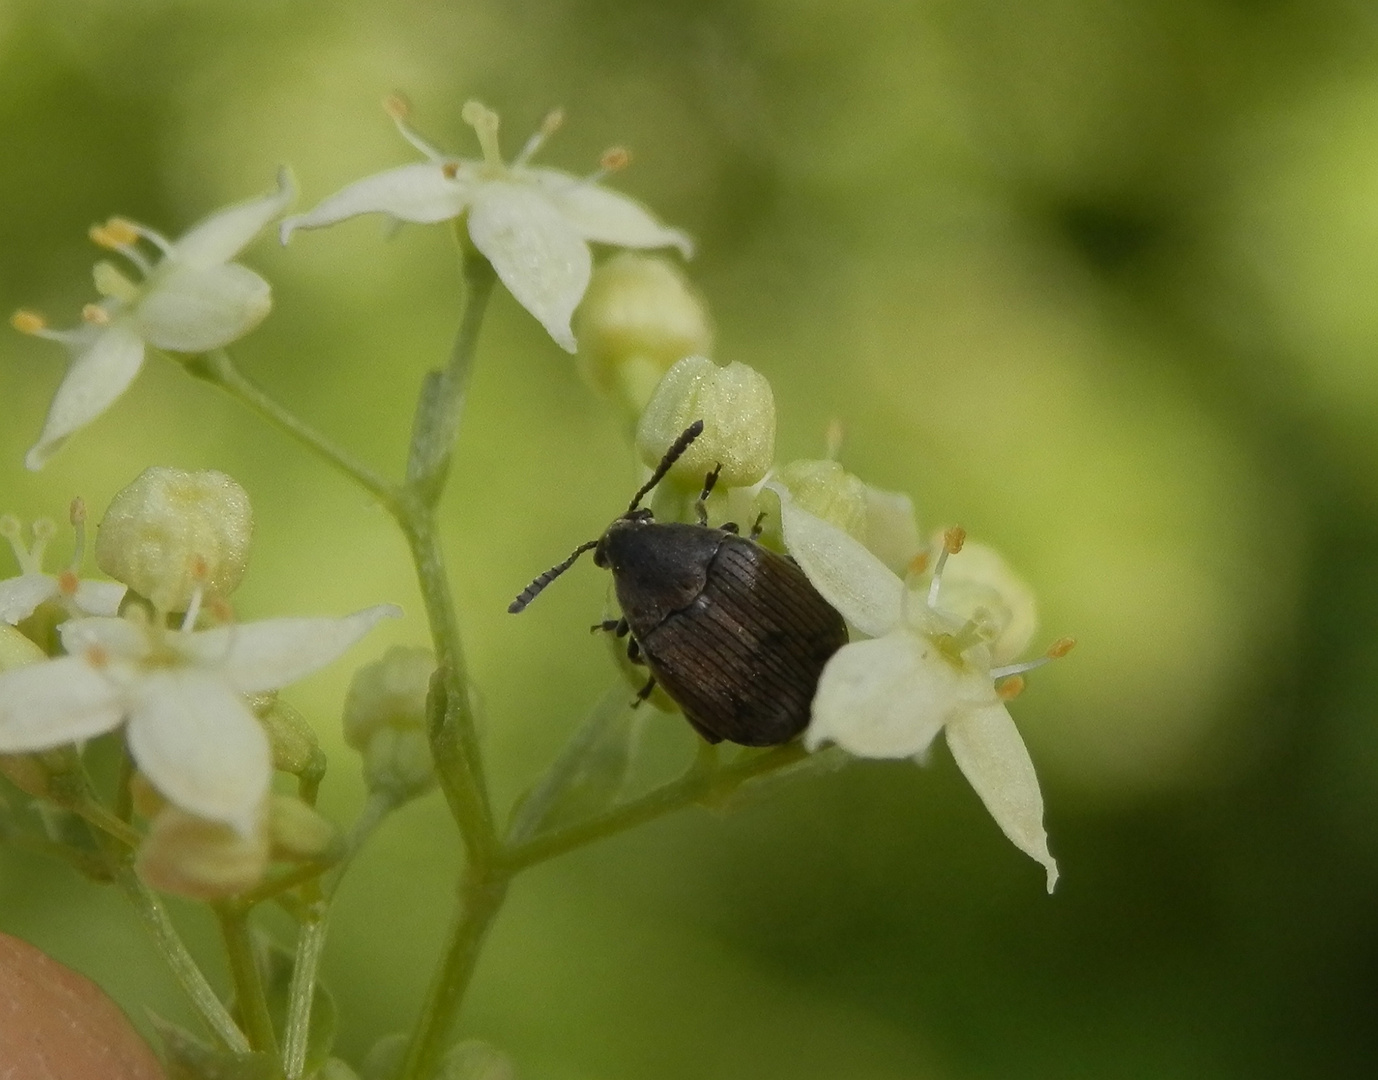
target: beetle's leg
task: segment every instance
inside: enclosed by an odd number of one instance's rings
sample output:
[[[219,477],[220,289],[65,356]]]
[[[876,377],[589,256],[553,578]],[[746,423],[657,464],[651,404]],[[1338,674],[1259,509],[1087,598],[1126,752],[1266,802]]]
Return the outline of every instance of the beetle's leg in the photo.
[[[625,636],[629,631],[629,625],[625,618],[614,620],[604,620],[591,626],[590,633],[603,632],[612,632],[618,637]]]
[[[739,526],[734,522],[725,522],[720,526],[721,530],[730,533],[735,534],[739,534]]]
[[[709,521],[705,504],[716,484],[722,467],[719,462],[713,470],[706,475],[703,489],[695,505],[696,513],[699,525],[706,526]]]
[[[633,708],[639,707],[651,694],[654,690],[657,684],[656,676],[650,676],[646,684],[639,689],[632,704]]]
[[[628,639],[627,653],[628,659],[635,664],[644,664],[642,652],[638,642],[633,636]]]
[[[766,514],[763,510],[758,516],[752,527],[749,537],[753,541],[757,540],[762,533],[764,528],[764,521]]]

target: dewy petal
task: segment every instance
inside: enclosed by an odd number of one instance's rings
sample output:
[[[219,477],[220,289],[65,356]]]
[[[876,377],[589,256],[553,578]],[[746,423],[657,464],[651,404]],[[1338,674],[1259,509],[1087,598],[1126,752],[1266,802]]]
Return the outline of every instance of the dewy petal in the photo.
[[[271,779],[271,756],[267,735],[246,704],[215,673],[173,668],[140,679],[131,706],[127,735],[130,752],[138,767],[166,799],[195,815],[227,824],[245,836],[254,833]]]
[[[0,754],[42,750],[98,735],[117,726],[126,711],[118,683],[79,657],[71,656],[29,664],[0,673]]]
[[[591,275],[591,257],[584,239],[546,196],[533,187],[517,183],[496,181],[483,184],[476,194],[469,218],[469,233],[476,247],[488,259],[512,295],[545,327],[555,341],[570,353],[577,349],[569,322],[584,294]]]
[[[144,343],[129,320],[122,319],[107,327],[94,337],[88,346],[75,355],[50,407],[40,439],[26,456],[26,466],[33,471],[41,468],[67,437],[96,418],[124,392],[141,368],[145,349]]]
[[[203,269],[225,263],[232,259],[271,221],[282,213],[296,197],[296,188],[290,172],[284,168],[278,173],[278,190],[258,198],[237,204],[213,214],[187,232],[175,243],[171,258],[176,264],[195,269]]]
[[[185,654],[219,669],[220,676],[241,693],[254,693],[283,687],[329,664],[365,635],[381,618],[401,616],[401,609],[385,603],[342,618],[284,618],[230,626],[184,635],[177,647]]]
[[[126,586],[117,582],[88,581],[83,579],[79,581],[73,599],[77,608],[88,616],[115,616],[127,590]]]
[[[1003,703],[995,702],[985,706],[963,710],[947,724],[946,738],[954,759],[997,823],[1014,844],[1046,868],[1048,893],[1052,892],[1058,878],[1057,865],[1048,850],[1043,820],[1043,802],[1032,762],[1018,730]]]
[[[959,672],[937,654],[936,649],[924,639],[901,631],[875,639],[850,643],[837,652],[826,664],[812,704],[812,721],[803,738],[809,750],[831,741],[855,756],[875,758],[905,758],[924,754],[953,710],[960,706],[962,686]]]
[[[902,610],[903,583],[880,559],[842,529],[798,507],[787,488],[773,480],[764,486],[779,497],[785,546],[818,591],[849,623],[870,637],[881,637],[899,624]]]
[[[0,583],[0,621],[13,625],[28,617],[43,602],[59,594],[58,583],[54,577],[40,573],[27,573]]]
[[[693,257],[693,241],[683,232],[660,224],[647,209],[634,199],[557,170],[536,168],[519,170],[518,175],[531,177],[540,185],[563,216],[586,240],[629,248],[648,249],[674,246],[687,259]]]
[[[421,224],[434,223],[458,216],[469,205],[474,189],[471,169],[459,165],[455,177],[447,177],[441,162],[425,162],[403,166],[364,178],[329,196],[308,212],[286,218],[280,226],[280,239],[285,244],[296,229],[308,229],[331,225],[348,218],[368,213],[383,213],[400,220]]]
[[[252,330],[264,319],[271,309],[271,290],[267,281],[241,264],[229,263],[205,268],[170,267],[137,306],[134,316],[146,340],[157,347],[176,352],[196,353],[226,345]]]

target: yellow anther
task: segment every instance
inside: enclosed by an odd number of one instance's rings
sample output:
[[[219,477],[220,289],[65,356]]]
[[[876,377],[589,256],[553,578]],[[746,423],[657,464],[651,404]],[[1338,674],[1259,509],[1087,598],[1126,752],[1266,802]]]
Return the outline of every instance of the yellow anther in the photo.
[[[209,575],[209,569],[207,561],[203,554],[195,554],[189,561],[189,573],[193,580],[204,583],[207,579]]]
[[[97,303],[87,303],[81,311],[81,317],[84,322],[96,326],[107,326],[110,322],[110,313]]]
[[[631,162],[631,154],[629,150],[623,147],[613,147],[604,152],[599,161],[600,169],[606,173],[615,173],[628,167]]]
[[[540,127],[541,134],[545,137],[553,135],[563,124],[565,120],[565,111],[558,107],[549,111],[542,121]]]
[[[86,662],[92,667],[99,669],[108,665],[111,660],[108,652],[102,645],[92,645],[86,649],[83,655]]]
[[[929,564],[929,554],[925,551],[921,551],[911,559],[906,568],[906,576],[913,578],[917,578],[923,575],[927,571]]]
[[[111,250],[116,250],[131,246],[137,242],[139,235],[137,228],[128,220],[116,217],[112,217],[102,225],[93,225],[88,232],[90,239],[99,246]]]
[[[412,106],[408,98],[400,92],[395,92],[385,97],[383,103],[383,108],[386,114],[395,121],[401,122],[408,121],[412,113]]]
[[[70,569],[66,569],[59,573],[56,578],[60,593],[67,597],[75,597],[79,584],[79,578],[76,572]]]
[[[51,519],[45,518],[38,518],[32,523],[31,530],[36,543],[45,545],[57,535],[57,527]]]
[[[1003,681],[996,689],[997,695],[1002,701],[1012,700],[1023,692],[1026,684],[1024,678],[1020,675],[1014,675]]]
[[[457,175],[459,170],[459,166],[458,162],[448,161],[442,164],[441,168],[442,174],[446,179],[453,180]]]
[[[1067,655],[1074,647],[1076,643],[1075,639],[1071,637],[1063,637],[1054,642],[1048,649],[1045,655],[1050,659],[1059,659]]]
[[[944,550],[951,555],[959,553],[964,545],[966,538],[966,531],[961,526],[954,526],[944,532]]]
[[[69,521],[74,526],[79,526],[85,523],[87,516],[87,510],[83,499],[79,496],[72,499],[69,508]]]
[[[27,309],[19,309],[10,317],[10,325],[19,332],[32,335],[40,333],[46,329],[47,325],[43,317],[37,313]]]

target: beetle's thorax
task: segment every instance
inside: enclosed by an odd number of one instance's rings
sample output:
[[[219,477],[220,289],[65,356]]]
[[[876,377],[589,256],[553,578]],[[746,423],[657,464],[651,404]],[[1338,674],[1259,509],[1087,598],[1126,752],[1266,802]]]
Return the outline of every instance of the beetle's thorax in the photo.
[[[678,523],[657,524],[646,514],[617,518],[606,530],[595,551],[595,563],[611,570],[619,603],[634,632],[645,632],[657,625],[665,616],[688,606],[703,590],[709,565],[725,534],[719,530]]]

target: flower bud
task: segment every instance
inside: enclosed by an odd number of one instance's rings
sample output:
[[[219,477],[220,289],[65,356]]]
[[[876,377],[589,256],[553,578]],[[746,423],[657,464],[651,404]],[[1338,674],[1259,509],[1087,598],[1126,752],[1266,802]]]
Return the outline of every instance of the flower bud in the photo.
[[[170,803],[157,814],[137,854],[136,870],[149,885],[162,891],[198,900],[213,900],[235,895],[259,883],[267,870],[270,850],[268,830],[262,827],[247,838],[229,826],[197,817]]]
[[[436,666],[434,655],[425,648],[396,646],[390,649],[381,659],[359,669],[352,680],[344,705],[344,729],[346,742],[364,755],[364,776],[369,789],[388,792],[400,802],[422,795],[435,783],[434,767],[426,733],[426,704],[430,681]]]
[[[273,857],[288,860],[312,860],[326,854],[340,842],[340,835],[334,824],[300,799],[288,796],[273,795],[269,800],[268,830]]]
[[[272,755],[273,768],[296,776],[300,776],[318,767],[319,746],[316,734],[305,718],[299,711],[273,693],[252,696],[249,703],[262,724],[269,739]]]
[[[195,472],[152,466],[114,497],[100,525],[96,545],[96,562],[103,571],[148,599],[161,612],[186,611],[197,585],[213,596],[226,597],[238,586],[246,567],[253,522],[248,495],[238,483],[223,473],[208,470]]]
[[[772,389],[764,376],[738,361],[721,368],[703,356],[691,356],[677,362],[661,380],[642,415],[636,433],[636,446],[643,462],[653,469],[682,432],[694,421],[702,420],[705,428],[674,465],[668,475],[686,489],[699,489],[709,471],[721,464],[720,487],[750,486],[763,478],[774,462],[775,410]]]
[[[372,737],[380,728],[389,727],[402,730],[424,728],[426,704],[430,678],[436,667],[434,655],[426,648],[394,646],[379,660],[359,668],[352,680],[346,696],[343,712],[345,741],[357,750],[363,751]]]
[[[626,410],[633,419],[640,415],[667,369],[686,356],[709,353],[713,339],[707,308],[676,266],[661,258],[624,252],[596,268],[576,316],[579,368],[587,383]]]

